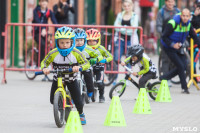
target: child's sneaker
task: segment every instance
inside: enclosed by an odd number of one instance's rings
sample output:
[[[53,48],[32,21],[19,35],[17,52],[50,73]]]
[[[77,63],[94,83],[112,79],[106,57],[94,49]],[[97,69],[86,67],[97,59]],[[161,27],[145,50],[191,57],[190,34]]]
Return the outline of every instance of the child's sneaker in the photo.
[[[93,93],[94,92],[87,92],[88,98],[88,102],[91,103],[92,102],[92,98],[91,100]]]
[[[84,113],[80,114],[80,116],[81,124],[84,125],[86,124],[86,121]]]
[[[104,103],[105,101],[105,97],[103,96],[99,96],[99,103]]]

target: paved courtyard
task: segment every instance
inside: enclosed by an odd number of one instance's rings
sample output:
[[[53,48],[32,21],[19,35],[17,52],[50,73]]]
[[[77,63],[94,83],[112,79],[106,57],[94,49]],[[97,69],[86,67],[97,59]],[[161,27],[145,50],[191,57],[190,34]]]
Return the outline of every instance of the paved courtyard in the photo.
[[[172,103],[160,103],[153,101],[149,96],[149,100],[152,111],[152,114],[150,115],[133,114],[132,112],[136,101],[134,99],[137,97],[138,91],[135,87],[129,84],[124,95],[120,99],[123,111],[127,126],[125,127],[108,127],[103,125],[111,101],[108,96],[109,91],[111,87],[105,87],[105,92],[106,102],[102,104],[97,102],[88,104],[84,106],[84,110],[86,117],[87,121],[87,125],[82,126],[84,133],[154,133],[177,133],[175,132],[195,133],[200,132],[200,92],[191,84],[190,90],[191,94],[187,95],[181,93],[180,85],[173,85],[170,89],[172,99]],[[14,72],[8,71],[6,75],[8,83],[4,85],[0,84],[0,132],[3,133],[63,133],[65,128],[57,128],[55,124],[53,114],[53,110],[52,106],[49,101],[49,97],[51,84],[50,82],[41,82],[42,76],[38,76],[35,80],[31,81],[27,79],[24,72]],[[0,79],[2,80],[3,71],[0,67]],[[151,58],[155,63],[158,58],[156,56]],[[125,75],[119,75],[119,78],[123,78]],[[4,63],[1,60],[0,64]]]

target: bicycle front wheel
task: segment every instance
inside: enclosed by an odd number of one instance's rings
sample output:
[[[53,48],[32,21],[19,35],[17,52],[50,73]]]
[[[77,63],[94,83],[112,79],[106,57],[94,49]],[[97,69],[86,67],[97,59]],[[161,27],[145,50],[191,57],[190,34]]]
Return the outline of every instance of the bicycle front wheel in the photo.
[[[71,107],[66,107],[65,110],[65,119],[66,123],[69,116],[70,110],[71,112]],[[66,98],[66,101],[67,105],[70,105],[70,99],[68,98]]]
[[[152,84],[151,85],[149,88],[148,92],[150,97],[154,100],[156,99],[157,94],[160,87],[161,83],[162,82],[158,81],[156,82],[155,82]]]
[[[54,102],[53,106],[54,110],[54,116],[55,122],[57,126],[58,127],[60,128],[64,125],[64,121],[65,111],[63,108],[63,99],[64,99],[61,93],[62,92],[57,92],[54,96]]]
[[[126,88],[126,84],[124,82],[120,82],[118,83],[114,86],[112,87],[109,93],[110,100],[111,99],[112,99],[113,96],[117,96],[121,97],[124,92]]]

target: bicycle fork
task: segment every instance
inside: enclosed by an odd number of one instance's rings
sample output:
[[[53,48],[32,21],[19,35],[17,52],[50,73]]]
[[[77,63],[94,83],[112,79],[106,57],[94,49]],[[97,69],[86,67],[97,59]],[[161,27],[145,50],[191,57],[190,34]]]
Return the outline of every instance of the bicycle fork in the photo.
[[[124,83],[124,84],[122,88],[119,93],[122,93],[126,86],[126,80],[124,79],[125,80],[120,80],[120,82]]]
[[[56,92],[61,92],[61,93],[63,97],[63,109],[64,111],[66,107],[73,107],[72,102],[71,104],[71,99],[69,95],[66,95],[66,92],[62,83],[62,77],[58,77],[58,88],[54,94],[58,93]],[[67,105],[66,102],[66,98],[69,98],[70,100],[70,105]]]

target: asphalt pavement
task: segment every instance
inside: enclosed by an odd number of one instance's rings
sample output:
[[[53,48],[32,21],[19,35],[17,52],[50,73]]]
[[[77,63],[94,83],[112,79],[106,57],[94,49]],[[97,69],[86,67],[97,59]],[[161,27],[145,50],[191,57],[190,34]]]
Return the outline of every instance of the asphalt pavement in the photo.
[[[195,133],[200,132],[200,91],[197,90],[193,84],[188,91],[192,92],[189,95],[181,93],[181,89],[180,85],[174,85],[170,87],[170,91],[172,99],[172,103],[161,103],[153,101],[149,96],[150,107],[151,105],[152,114],[148,115],[134,114],[132,112],[136,101],[134,99],[137,97],[138,91],[134,86],[129,83],[124,95],[120,98],[121,104],[126,122],[127,126],[125,127],[112,127],[104,126],[104,123],[109,106],[111,102],[108,96],[109,91],[112,86],[106,87],[105,90],[106,103],[99,103],[97,102],[84,105],[84,112],[86,116],[87,124],[83,126],[83,132],[86,133],[172,133],[176,132]],[[53,110],[53,106],[50,104],[49,99],[50,90],[51,86],[51,82],[42,82],[41,80],[44,76],[38,76],[35,80],[31,81],[27,79],[24,72],[16,72],[8,71],[6,74],[7,84],[0,84],[0,133],[63,133],[65,128],[57,128],[54,121]],[[153,62],[157,63],[158,57],[156,56],[151,56]],[[3,73],[3,69],[0,67],[0,80],[2,80]],[[125,78],[123,74],[119,75],[119,79]],[[0,64],[3,63],[1,59]]]

